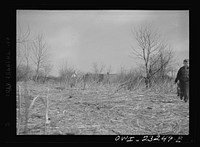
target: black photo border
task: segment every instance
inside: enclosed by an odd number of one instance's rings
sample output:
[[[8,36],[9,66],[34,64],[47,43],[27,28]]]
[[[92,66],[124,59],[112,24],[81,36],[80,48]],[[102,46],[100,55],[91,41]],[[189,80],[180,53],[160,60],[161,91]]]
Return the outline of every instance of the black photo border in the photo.
[[[184,4],[180,5],[172,4],[163,4],[159,5],[158,3],[142,4],[135,3],[133,4],[125,3],[127,4],[96,4],[92,3],[80,4],[75,3],[73,4],[58,4],[46,2],[36,5],[33,1],[28,4],[8,4],[1,10],[3,15],[5,19],[2,23],[4,28],[2,38],[2,47],[4,51],[3,56],[3,89],[3,95],[2,99],[6,102],[3,102],[3,129],[4,143],[44,143],[42,142],[51,143],[131,143],[162,142],[185,143],[195,143],[198,141],[197,134],[199,135],[199,112],[196,106],[199,96],[198,85],[196,88],[197,81],[196,77],[198,77],[196,69],[198,63],[196,59],[198,54],[194,53],[199,49],[195,49],[195,34],[196,30],[192,29],[196,24],[196,19],[195,15],[196,13],[190,4]],[[145,135],[66,135],[68,136],[58,135],[57,136],[51,135],[47,136],[43,135],[40,136],[36,135],[16,135],[16,11],[19,10],[189,10],[190,26],[190,80],[193,84],[190,84],[190,108],[189,115],[190,119],[189,124],[189,135],[163,135],[159,136]]]

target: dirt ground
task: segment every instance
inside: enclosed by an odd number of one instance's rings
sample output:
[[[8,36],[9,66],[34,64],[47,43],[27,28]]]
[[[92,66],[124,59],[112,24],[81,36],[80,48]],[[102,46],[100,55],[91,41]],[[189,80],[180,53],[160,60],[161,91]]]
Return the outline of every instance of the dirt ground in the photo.
[[[35,97],[39,95],[40,99],[36,100],[29,114],[28,125],[28,134],[40,135],[44,135],[45,121],[45,107],[44,102],[46,97],[48,96],[49,102],[49,112],[50,122],[47,127],[46,134],[51,135],[56,135],[60,134],[65,135],[117,135],[154,135],[158,134],[163,135],[189,135],[189,102],[186,103],[180,100],[175,93],[164,94],[160,93],[156,93],[149,91],[136,91],[120,90],[114,94],[115,88],[111,86],[97,87],[91,87],[84,90],[77,88],[59,90],[55,85],[29,84],[28,89],[31,101]],[[23,119],[19,130],[19,134],[23,134]],[[46,92],[49,87],[49,93]],[[21,84],[21,89],[24,87]],[[20,91],[23,93],[23,90]]]

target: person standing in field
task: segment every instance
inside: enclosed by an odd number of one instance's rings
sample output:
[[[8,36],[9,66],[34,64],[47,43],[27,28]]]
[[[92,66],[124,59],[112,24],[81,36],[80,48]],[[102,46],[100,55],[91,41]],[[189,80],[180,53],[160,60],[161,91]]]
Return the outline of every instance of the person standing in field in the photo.
[[[74,71],[71,77],[71,81],[70,85],[71,89],[73,86],[74,88],[76,84],[76,80],[77,76],[75,71]]]
[[[180,94],[179,94],[181,101],[183,98],[185,102],[187,102],[189,98],[189,60],[187,59],[186,58],[183,62],[184,66],[183,66],[179,69],[176,77],[175,82],[176,84],[179,80],[180,91]]]

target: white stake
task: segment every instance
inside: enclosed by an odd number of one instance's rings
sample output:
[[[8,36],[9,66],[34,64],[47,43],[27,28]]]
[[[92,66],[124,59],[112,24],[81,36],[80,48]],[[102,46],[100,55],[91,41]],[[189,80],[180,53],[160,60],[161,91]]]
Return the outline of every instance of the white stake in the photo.
[[[18,86],[18,102],[19,106],[18,113],[18,120],[17,131],[17,135],[19,135],[20,128],[21,118],[21,101],[20,90],[20,86]]]
[[[49,104],[48,99],[49,92],[49,88],[48,87],[48,91],[46,99],[46,112],[45,119],[46,117],[45,128],[45,135],[46,133],[47,126],[50,122],[48,115]]]

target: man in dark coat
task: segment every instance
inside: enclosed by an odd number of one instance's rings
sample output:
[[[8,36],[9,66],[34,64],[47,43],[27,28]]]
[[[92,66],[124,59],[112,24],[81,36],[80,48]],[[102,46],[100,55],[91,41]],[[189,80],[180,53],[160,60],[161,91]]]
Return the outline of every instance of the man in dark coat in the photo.
[[[189,98],[189,60],[185,59],[183,62],[184,66],[179,69],[177,75],[176,80],[175,78],[175,82],[176,84],[179,80],[180,92],[180,99],[182,100],[184,97],[184,100],[186,103]]]

